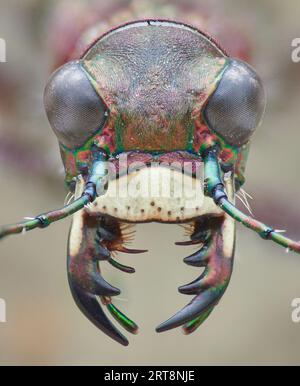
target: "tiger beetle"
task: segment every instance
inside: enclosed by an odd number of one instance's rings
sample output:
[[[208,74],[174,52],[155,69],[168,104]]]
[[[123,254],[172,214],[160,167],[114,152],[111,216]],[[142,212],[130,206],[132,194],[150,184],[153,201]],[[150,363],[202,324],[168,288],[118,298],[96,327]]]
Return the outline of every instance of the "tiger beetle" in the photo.
[[[58,140],[66,175],[66,185],[75,195],[75,200],[61,208],[15,224],[1,227],[0,238],[45,226],[74,214],[69,237],[68,258],[68,278],[72,294],[77,305],[90,321],[110,337],[125,346],[129,341],[113,325],[104,311],[104,307],[129,332],[136,333],[139,327],[113,304],[112,297],[120,294],[120,290],[112,286],[102,278],[99,263],[105,261],[121,271],[133,273],[135,269],[123,265],[113,258],[115,252],[138,253],[143,251],[130,249],[125,246],[131,235],[130,224],[148,222],[179,223],[190,224],[190,240],[178,245],[199,245],[199,250],[184,259],[187,264],[205,269],[195,281],[179,288],[180,293],[196,295],[188,305],[157,327],[157,333],[181,326],[186,334],[192,333],[206,320],[225,292],[232,274],[235,240],[235,222],[240,222],[266,240],[271,240],[288,249],[300,253],[300,245],[273,228],[245,214],[235,206],[234,197],[245,181],[244,174],[251,138],[261,121],[265,109],[266,99],[262,81],[252,67],[242,60],[232,58],[209,36],[197,29],[183,23],[161,20],[145,20],[132,22],[112,30],[95,40],[78,59],[68,62],[55,71],[46,85],[44,99],[47,116]],[[165,177],[166,168],[162,163],[175,161],[181,165],[186,161],[204,165],[203,199],[198,206],[187,207],[184,198],[154,197],[109,196],[108,192],[139,176],[145,181],[150,175],[150,165],[156,161],[156,176]],[[145,165],[125,175],[116,167],[117,175],[110,179],[107,164],[115,166],[120,157],[125,155],[129,166],[137,161]],[[182,178],[182,170],[173,170],[173,183]],[[196,180],[193,171],[186,179]]]

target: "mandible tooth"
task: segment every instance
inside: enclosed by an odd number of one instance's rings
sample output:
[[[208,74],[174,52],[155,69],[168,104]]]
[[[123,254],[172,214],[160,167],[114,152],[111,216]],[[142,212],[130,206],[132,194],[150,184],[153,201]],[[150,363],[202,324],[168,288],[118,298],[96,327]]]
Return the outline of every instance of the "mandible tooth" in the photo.
[[[209,270],[205,268],[205,270],[201,275],[200,277],[188,284],[179,287],[178,289],[180,293],[185,294],[198,294],[202,291],[208,288],[208,283],[207,278],[209,274]]]
[[[189,265],[197,267],[201,267],[206,266],[211,256],[214,249],[214,246],[212,241],[209,242],[202,246],[202,248],[191,255],[183,259],[184,262]]]
[[[73,282],[71,277],[69,275],[69,283],[72,295],[77,305],[82,312],[94,325],[111,338],[124,346],[128,346],[129,343],[127,339],[111,322],[107,317],[104,312],[96,296],[87,292]]]
[[[211,306],[216,304],[219,300],[223,292],[217,291],[213,288],[206,291],[197,296],[187,305],[173,316],[166,321],[159,325],[156,329],[157,332],[163,332],[180,326],[200,316],[202,313],[207,311]]]
[[[103,296],[116,296],[120,294],[121,292],[119,289],[109,284],[102,276],[99,272],[92,272],[90,278],[93,288],[92,292],[96,295]]]

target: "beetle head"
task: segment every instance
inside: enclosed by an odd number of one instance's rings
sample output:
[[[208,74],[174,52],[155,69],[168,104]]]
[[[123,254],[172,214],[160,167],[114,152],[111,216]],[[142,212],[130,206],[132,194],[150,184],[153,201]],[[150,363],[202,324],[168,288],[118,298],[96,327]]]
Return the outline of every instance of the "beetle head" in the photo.
[[[228,58],[222,49],[206,35],[191,27],[174,22],[158,21],[133,22],[109,32],[94,43],[79,61],[67,63],[53,74],[46,88],[45,95],[45,105],[49,120],[59,140],[68,175],[78,175],[78,165],[87,164],[91,161],[91,146],[95,144],[112,154],[129,151],[156,152],[187,151],[196,153],[217,142],[223,150],[224,163],[236,163],[242,149],[249,141],[263,114],[265,103],[265,98],[262,83],[252,68],[240,61]]]

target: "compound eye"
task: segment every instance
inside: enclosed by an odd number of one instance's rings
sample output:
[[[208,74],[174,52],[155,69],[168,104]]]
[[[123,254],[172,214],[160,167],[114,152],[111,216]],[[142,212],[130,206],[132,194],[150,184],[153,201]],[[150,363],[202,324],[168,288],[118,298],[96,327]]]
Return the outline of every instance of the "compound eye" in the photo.
[[[207,124],[214,131],[218,134],[230,145],[240,147],[249,141],[256,128],[259,126],[265,109],[266,99],[264,88],[261,80],[254,70],[247,64],[239,60],[232,60],[224,72],[215,92],[209,99],[203,113]]]
[[[94,133],[102,128],[105,122],[107,114],[106,113],[107,109],[103,101],[97,93],[89,80],[87,75],[79,62],[69,62],[57,70],[51,77],[46,86],[44,96],[44,103],[49,122],[59,141],[68,148],[73,149],[82,146]]]

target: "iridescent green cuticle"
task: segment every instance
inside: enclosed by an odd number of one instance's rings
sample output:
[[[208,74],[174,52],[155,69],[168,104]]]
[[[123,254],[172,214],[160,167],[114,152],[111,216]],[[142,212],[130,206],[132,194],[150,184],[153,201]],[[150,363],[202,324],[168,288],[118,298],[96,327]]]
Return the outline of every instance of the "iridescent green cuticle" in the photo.
[[[190,152],[194,152],[194,134],[195,126],[193,122],[190,122],[187,126],[187,143],[186,150]]]
[[[215,156],[212,156],[213,152],[210,152],[205,158],[204,166],[205,174],[206,191],[209,196],[213,195],[212,194],[213,189],[219,184],[221,180],[220,175],[220,170],[219,163],[214,161],[216,160]]]
[[[133,334],[137,334],[138,330],[138,327],[135,322],[130,319],[125,315],[115,306],[111,303],[109,303],[108,305],[107,303],[107,308],[110,313],[114,318],[115,320],[119,322],[121,326],[129,332]]]
[[[124,150],[124,149],[122,137],[124,129],[124,123],[120,115],[116,118],[115,125],[116,144],[116,151],[117,153],[125,151]]]
[[[213,310],[216,305],[217,304],[214,304],[210,307],[199,316],[195,318],[189,322],[183,325],[183,332],[186,334],[190,334],[195,331],[198,327],[200,327],[209,316]],[[229,278],[222,283],[211,289],[212,292],[217,292],[219,297],[224,293],[229,283]]]
[[[29,220],[14,224],[2,226],[0,229],[0,239],[4,237],[12,234],[16,234],[29,231],[38,228],[43,228],[50,225],[52,223],[58,221],[71,215],[75,213],[86,205],[90,202],[90,197],[84,194],[82,197],[76,200],[72,203],[60,209],[39,215]]]
[[[187,335],[192,333],[203,324],[203,323],[209,316],[213,310],[214,308],[214,306],[212,307],[203,313],[198,317],[187,323],[183,326],[183,330],[184,334],[188,334]]]

